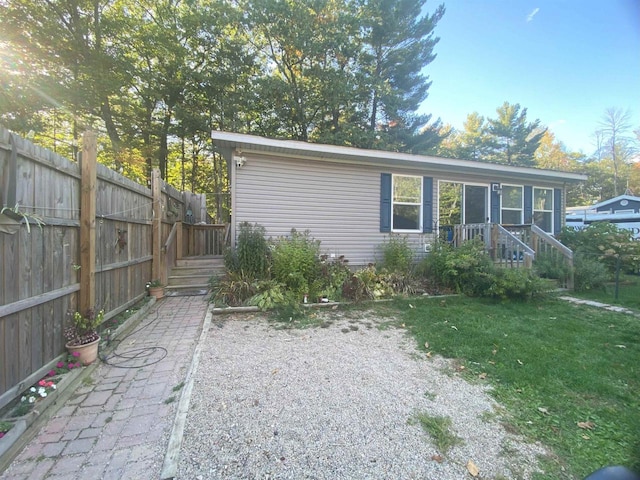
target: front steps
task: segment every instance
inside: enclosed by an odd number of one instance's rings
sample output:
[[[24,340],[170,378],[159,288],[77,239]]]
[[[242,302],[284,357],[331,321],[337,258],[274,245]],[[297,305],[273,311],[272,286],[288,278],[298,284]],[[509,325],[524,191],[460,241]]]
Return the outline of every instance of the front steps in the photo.
[[[224,273],[224,262],[221,256],[187,257],[176,261],[176,266],[171,269],[166,290],[168,296],[175,295],[205,295],[209,290],[209,282],[212,276],[222,276]]]

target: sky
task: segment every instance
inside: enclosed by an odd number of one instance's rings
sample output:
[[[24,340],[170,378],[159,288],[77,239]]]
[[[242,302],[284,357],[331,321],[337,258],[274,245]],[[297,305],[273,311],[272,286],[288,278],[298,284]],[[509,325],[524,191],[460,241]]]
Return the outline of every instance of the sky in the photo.
[[[433,33],[441,39],[434,50],[438,57],[423,70],[432,82],[428,97],[421,105],[417,113],[428,113],[460,130],[468,114],[477,112],[486,118],[497,118],[496,109],[506,101],[526,108],[528,121],[540,120],[569,150],[590,155],[596,150],[593,134],[599,127],[606,109],[612,107],[630,111],[632,130],[640,128],[640,0],[427,0],[425,10],[431,14],[437,5],[444,3],[446,11]]]

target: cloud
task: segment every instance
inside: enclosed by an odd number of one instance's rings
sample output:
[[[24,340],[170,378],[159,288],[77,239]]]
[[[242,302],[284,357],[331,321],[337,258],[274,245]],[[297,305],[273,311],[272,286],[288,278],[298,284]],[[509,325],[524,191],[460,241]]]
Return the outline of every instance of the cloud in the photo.
[[[536,8],[532,10],[532,12],[528,14],[526,19],[527,23],[531,22],[536,14],[538,13],[540,9],[537,6]]]

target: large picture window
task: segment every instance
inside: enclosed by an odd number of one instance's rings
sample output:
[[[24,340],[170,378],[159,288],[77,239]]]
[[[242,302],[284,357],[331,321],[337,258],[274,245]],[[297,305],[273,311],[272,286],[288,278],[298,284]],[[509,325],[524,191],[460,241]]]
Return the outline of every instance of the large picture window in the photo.
[[[502,184],[501,203],[501,224],[516,225],[522,224],[523,212],[523,188],[520,186],[511,186]]]
[[[533,188],[533,220],[535,224],[546,232],[553,233],[553,189],[537,188]]]
[[[392,229],[395,231],[421,231],[422,205],[422,177],[394,175],[393,178],[392,215]]]

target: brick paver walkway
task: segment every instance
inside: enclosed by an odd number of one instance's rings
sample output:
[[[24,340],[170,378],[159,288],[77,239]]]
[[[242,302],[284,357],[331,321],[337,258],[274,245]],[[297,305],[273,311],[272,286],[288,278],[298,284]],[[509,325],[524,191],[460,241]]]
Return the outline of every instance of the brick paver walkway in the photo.
[[[160,474],[180,395],[179,386],[185,379],[208,305],[204,296],[192,297],[168,297],[159,301],[140,322],[131,336],[124,339],[115,351],[120,355],[108,358],[110,365],[102,363],[78,389],[68,402],[56,413],[0,476],[0,480],[75,479],[158,479]]]

